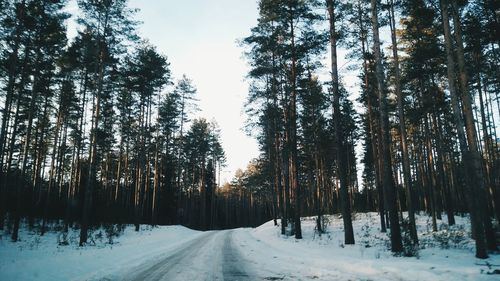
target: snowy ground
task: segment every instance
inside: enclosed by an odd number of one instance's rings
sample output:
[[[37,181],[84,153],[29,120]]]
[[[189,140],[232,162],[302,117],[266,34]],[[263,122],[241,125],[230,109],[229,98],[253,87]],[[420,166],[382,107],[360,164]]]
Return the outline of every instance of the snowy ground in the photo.
[[[280,229],[269,222],[251,231],[240,229],[234,237],[243,250],[241,255],[249,261],[259,276],[278,276],[284,280],[306,280],[310,279],[329,280],[472,280],[500,280],[500,275],[489,275],[496,269],[500,269],[500,255],[492,255],[486,261],[474,258],[474,243],[469,234],[468,219],[456,217],[457,225],[450,228],[443,222],[439,223],[439,231],[433,235],[430,220],[425,216],[418,216],[417,225],[421,244],[417,257],[394,257],[389,250],[389,237],[380,231],[377,213],[355,214],[353,224],[355,233],[356,245],[344,245],[343,222],[338,216],[329,216],[330,224],[327,229],[327,233],[320,236],[314,231],[315,227],[314,218],[304,218],[302,224],[304,240],[297,240],[292,237],[286,238],[280,234]]]
[[[130,225],[119,238],[115,238],[113,244],[109,244],[104,230],[93,231],[95,246],[77,247],[77,231],[70,232],[68,239],[69,245],[61,246],[57,243],[62,239],[55,233],[49,233],[42,237],[29,233],[25,230],[21,233],[23,240],[14,244],[5,237],[0,241],[0,280],[216,280],[431,280],[500,280],[500,275],[489,275],[495,270],[500,270],[500,255],[492,255],[486,260],[474,259],[474,242],[469,238],[468,219],[457,217],[457,225],[449,229],[444,222],[439,223],[440,231],[436,233],[431,232],[430,220],[425,216],[418,216],[418,227],[420,242],[418,257],[396,257],[390,254],[388,236],[379,232],[379,220],[376,213],[354,215],[354,226],[356,245],[343,245],[342,219],[330,215],[327,233],[320,236],[314,231],[314,218],[303,218],[303,240],[298,240],[280,235],[280,229],[269,222],[255,229],[248,228],[225,231],[199,232],[179,226],[170,226],[151,228],[144,225],[141,232],[136,233]]]
[[[120,237],[115,239],[114,243],[110,245],[104,230],[94,231],[92,235],[95,245],[83,247],[78,247],[78,230],[71,231],[68,238],[69,244],[61,247],[58,243],[61,239],[57,233],[50,232],[41,237],[23,230],[20,234],[22,241],[13,244],[7,236],[0,240],[0,280],[10,281],[19,280],[92,280],[118,272],[125,271],[138,265],[147,262],[199,237],[204,233],[179,226],[165,226],[153,228],[143,225],[140,232],[135,232],[133,226],[128,226]]]

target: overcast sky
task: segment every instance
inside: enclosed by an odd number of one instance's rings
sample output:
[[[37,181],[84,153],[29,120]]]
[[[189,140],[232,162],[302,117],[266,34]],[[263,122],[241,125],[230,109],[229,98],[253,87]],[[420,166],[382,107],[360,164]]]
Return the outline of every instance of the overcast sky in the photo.
[[[203,117],[210,121],[215,119],[221,130],[222,144],[227,156],[227,167],[221,172],[222,182],[230,181],[238,168],[245,169],[249,161],[259,155],[258,146],[254,138],[246,135],[243,129],[246,118],[243,108],[248,91],[248,83],[245,79],[249,69],[243,55],[243,48],[239,46],[238,40],[250,35],[250,29],[256,25],[258,16],[257,0],[129,0],[129,7],[139,9],[135,18],[142,22],[138,27],[138,34],[156,47],[160,53],[167,56],[174,79],[179,79],[184,74],[193,81],[198,91],[199,106],[201,110],[196,117]],[[340,72],[346,87],[356,94],[352,97],[353,101],[357,95],[356,74],[346,72],[348,63],[345,59],[345,50],[339,49]],[[318,72],[323,81],[329,80],[329,70],[325,67]],[[75,0],[71,0],[68,11],[74,14],[78,11]],[[324,65],[329,65],[328,54],[324,55]]]
[[[168,57],[173,75],[177,79],[186,74],[194,83],[198,90],[199,106],[201,110],[199,115],[209,120],[215,119],[219,125],[221,130],[223,147],[227,155],[227,167],[221,175],[223,180],[231,180],[235,170],[239,168],[244,169],[249,161],[259,155],[257,143],[253,138],[246,136],[242,129],[245,119],[243,112],[243,106],[248,90],[248,83],[244,81],[248,68],[242,56],[242,49],[236,41],[250,34],[250,29],[257,24],[258,13],[256,0],[131,0],[129,6],[140,10],[135,18],[143,22],[139,26],[139,32],[140,36],[149,40],[162,53]]]

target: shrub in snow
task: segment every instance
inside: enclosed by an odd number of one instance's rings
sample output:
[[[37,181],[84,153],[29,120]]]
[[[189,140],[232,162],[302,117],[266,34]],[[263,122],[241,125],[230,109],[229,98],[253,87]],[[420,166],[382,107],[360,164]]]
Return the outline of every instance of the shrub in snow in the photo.
[[[57,239],[58,245],[62,246],[66,246],[69,245],[68,237],[68,233],[63,231],[64,232],[59,233]]]
[[[96,240],[100,242],[102,242],[103,236],[103,234],[101,230],[99,230],[94,236],[93,242],[95,246],[95,243],[96,245],[95,240]]]
[[[331,222],[330,217],[328,216],[323,215],[322,217],[321,215],[321,224],[322,232],[319,234],[323,233],[326,233],[329,226],[330,226]]]
[[[462,248],[466,247],[467,243],[467,232],[463,225],[456,225],[451,227],[447,225],[442,225],[439,231],[432,234],[433,238],[438,244],[441,249],[458,248]]]
[[[285,236],[292,236],[293,234],[293,230],[292,225],[290,222],[285,228]]]
[[[371,235],[370,234],[370,226],[368,222],[366,222],[361,228],[361,243],[365,248],[369,248],[372,247],[370,240]]]
[[[410,224],[409,219],[405,218],[406,219],[403,219],[401,223],[403,248],[403,256],[408,257],[415,257],[419,258],[419,251],[418,244],[413,241],[410,234]]]
[[[125,228],[125,226],[121,224],[115,224],[117,225],[112,224],[108,224],[103,226],[106,233],[106,237],[108,241],[107,243],[110,244],[114,244],[114,238],[118,238],[124,232]]]

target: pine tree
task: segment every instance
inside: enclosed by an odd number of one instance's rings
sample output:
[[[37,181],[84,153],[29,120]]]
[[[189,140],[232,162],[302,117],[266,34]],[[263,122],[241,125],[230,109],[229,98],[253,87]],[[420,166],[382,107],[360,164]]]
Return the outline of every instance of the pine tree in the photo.
[[[121,0],[115,1],[109,0],[96,2],[96,1],[79,0],[78,4],[84,15],[79,19],[79,23],[83,25],[90,32],[97,42],[97,55],[93,58],[96,62],[96,85],[92,92],[95,101],[93,104],[91,133],[89,149],[88,174],[86,182],[80,238],[80,246],[87,242],[88,233],[87,233],[92,202],[93,187],[96,182],[97,166],[99,161],[97,148],[98,136],[97,136],[100,124],[102,102],[106,80],[106,76],[110,68],[110,57],[120,51],[120,44],[126,39],[135,39],[133,31],[135,23],[130,20],[131,15],[133,12],[126,7],[127,0]]]
[[[329,15],[330,31],[331,63],[332,89],[333,99],[334,126],[336,143],[337,167],[340,183],[341,201],[342,215],[344,224],[345,244],[354,244],[354,235],[351,216],[351,209],[348,191],[348,171],[346,149],[346,141],[347,137],[341,127],[341,118],[342,114],[340,108],[340,99],[339,80],[337,60],[337,42],[338,36],[336,28],[337,17],[335,9],[336,1],[330,0],[326,2]]]
[[[418,239],[414,211],[412,196],[412,191],[411,172],[409,154],[408,150],[406,126],[404,108],[404,99],[401,87],[401,75],[396,32],[395,5],[393,0],[390,0],[389,5],[390,26],[393,56],[395,87],[395,92],[397,96],[397,106],[399,122],[399,127],[401,151],[402,156],[403,168],[404,182],[406,190],[406,195],[408,214],[410,231],[410,235],[414,243],[418,243]]]
[[[380,121],[379,132],[381,150],[382,166],[383,176],[382,176],[384,192],[388,206],[391,234],[391,250],[394,252],[401,252],[402,248],[401,233],[397,211],[396,192],[393,180],[393,175],[390,154],[390,149],[391,141],[389,135],[389,124],[387,106],[387,95],[385,87],[384,72],[382,62],[379,33],[378,6],[377,0],[371,0],[372,21],[373,41],[374,39],[373,49],[375,60],[377,84],[377,89],[379,100]]]
[[[23,2],[14,4],[15,13],[18,21],[14,26],[15,37],[7,38],[8,42],[14,44],[11,55],[17,57],[19,48],[24,47],[24,54],[21,73],[15,73],[21,69],[16,69],[17,58],[9,62],[15,64],[10,67],[9,79],[6,90],[6,105],[2,123],[2,146],[6,145],[6,132],[10,113],[8,108],[12,106],[11,102],[16,98],[16,106],[13,126],[21,126],[25,129],[14,128],[10,136],[6,166],[6,172],[5,179],[0,177],[0,189],[7,184],[6,180],[11,172],[12,157],[14,150],[18,149],[19,155],[15,180],[16,190],[16,206],[12,212],[14,224],[12,235],[12,240],[17,242],[20,218],[27,209],[22,198],[29,193],[31,183],[28,166],[30,154],[32,147],[33,132],[35,128],[34,123],[37,118],[36,114],[42,106],[43,101],[50,101],[56,79],[56,63],[66,42],[66,37],[64,25],[64,20],[69,16],[61,11],[65,1],[55,1],[50,3],[32,2]],[[3,150],[2,152],[0,169],[3,169]],[[21,77],[17,85],[14,81],[19,74]],[[19,148],[15,148],[17,142]],[[1,218],[3,222],[3,214],[1,214]]]

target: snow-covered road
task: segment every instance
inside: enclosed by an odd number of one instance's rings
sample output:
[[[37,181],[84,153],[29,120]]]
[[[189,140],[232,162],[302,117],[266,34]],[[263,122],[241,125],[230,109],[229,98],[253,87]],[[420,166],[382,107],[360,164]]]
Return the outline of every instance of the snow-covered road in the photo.
[[[211,231],[204,234],[194,240],[182,245],[157,261],[152,263],[150,262],[142,264],[125,273],[124,276],[115,279],[134,281],[148,280],[152,281],[161,280],[255,280],[257,276],[253,276],[247,272],[245,264],[238,251],[234,246],[232,239],[233,231],[228,230],[224,231]]]

